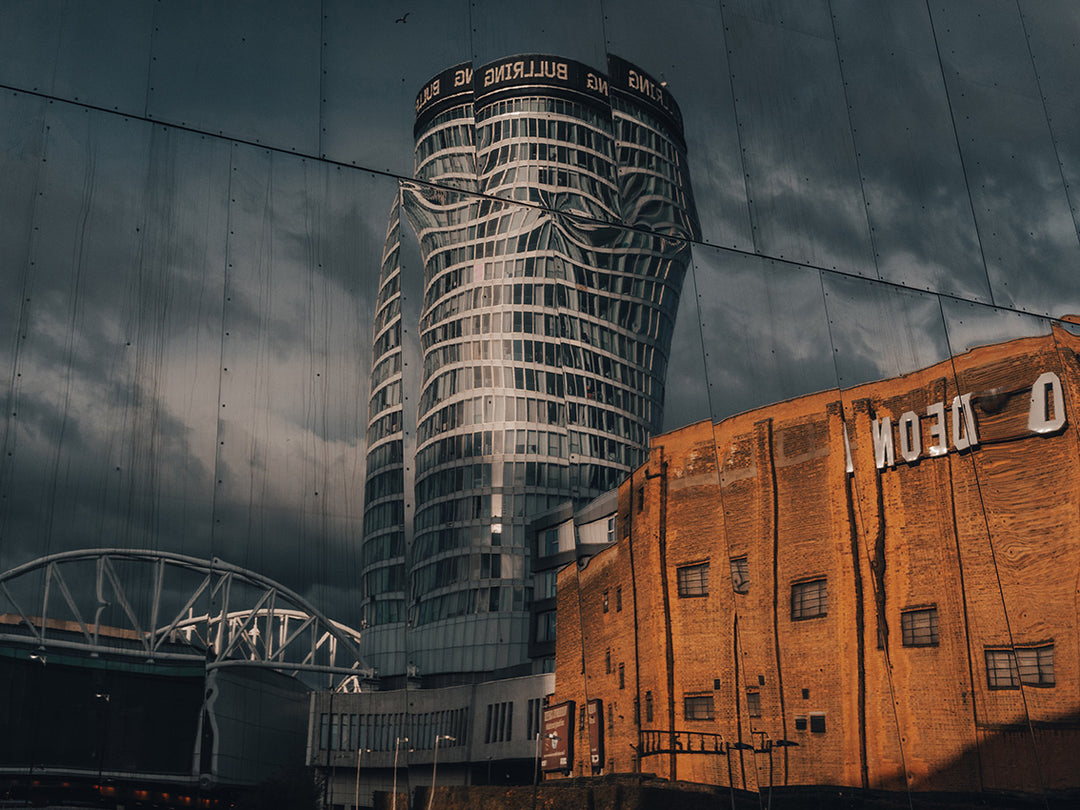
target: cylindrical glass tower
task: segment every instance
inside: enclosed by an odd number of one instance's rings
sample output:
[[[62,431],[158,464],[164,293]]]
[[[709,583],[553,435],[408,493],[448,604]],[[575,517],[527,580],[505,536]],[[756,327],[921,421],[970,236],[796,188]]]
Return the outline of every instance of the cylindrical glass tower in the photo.
[[[413,665],[423,675],[513,674],[528,671],[529,562],[524,529],[531,517],[567,500],[583,502],[611,488],[644,459],[649,437],[661,427],[664,376],[680,291],[697,228],[679,109],[662,84],[618,57],[609,57],[606,74],[565,58],[533,55],[510,57],[476,69],[461,64],[432,79],[417,97],[416,182],[403,186],[400,203],[418,237],[424,265],[424,294],[418,332],[423,362],[416,423],[415,495],[411,542],[404,543],[405,492],[384,482],[401,437],[382,432],[389,408],[400,407],[400,375],[390,382],[396,348],[393,296],[398,287],[397,228],[388,233],[375,337],[363,577],[368,615],[367,660],[388,676]]]

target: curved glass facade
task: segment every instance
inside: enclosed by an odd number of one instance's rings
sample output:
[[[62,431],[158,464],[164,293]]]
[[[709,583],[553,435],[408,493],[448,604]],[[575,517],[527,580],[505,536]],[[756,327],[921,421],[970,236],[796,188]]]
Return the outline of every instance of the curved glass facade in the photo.
[[[560,57],[533,55],[507,58],[481,67],[459,64],[431,79],[416,98],[416,179],[402,187],[403,208],[418,238],[425,273],[418,334],[423,366],[417,402],[414,533],[408,549],[386,538],[402,536],[404,486],[386,478],[404,473],[376,462],[401,436],[369,436],[363,580],[368,627],[366,656],[385,675],[402,673],[409,664],[427,673],[503,671],[527,665],[529,570],[524,528],[530,517],[569,500],[583,502],[611,488],[643,460],[648,440],[662,425],[665,374],[690,241],[698,232],[679,108],[659,81],[614,55],[603,72]],[[400,354],[400,304],[387,290],[398,290],[397,222],[388,234],[374,338],[370,424],[379,425],[384,408],[401,401],[399,378],[386,377],[382,369]]]

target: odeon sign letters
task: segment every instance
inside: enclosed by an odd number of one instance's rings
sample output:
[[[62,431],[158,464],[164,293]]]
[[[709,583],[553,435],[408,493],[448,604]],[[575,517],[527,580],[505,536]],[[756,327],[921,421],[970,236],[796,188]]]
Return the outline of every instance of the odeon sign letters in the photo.
[[[924,456],[935,457],[946,455],[950,450],[961,451],[977,447],[980,441],[971,402],[972,394],[966,393],[953,398],[951,408],[947,410],[945,402],[934,402],[926,408],[926,416],[930,421],[928,431],[931,443],[924,451],[920,415],[913,411],[904,412],[897,421],[895,434],[892,416],[871,419],[871,437],[877,470],[895,466],[898,449],[900,460],[910,464]],[[1039,376],[1031,387],[1027,428],[1031,433],[1048,434],[1060,430],[1065,424],[1065,406],[1060,379],[1054,372],[1045,372]],[[844,434],[847,473],[854,472],[845,425]]]

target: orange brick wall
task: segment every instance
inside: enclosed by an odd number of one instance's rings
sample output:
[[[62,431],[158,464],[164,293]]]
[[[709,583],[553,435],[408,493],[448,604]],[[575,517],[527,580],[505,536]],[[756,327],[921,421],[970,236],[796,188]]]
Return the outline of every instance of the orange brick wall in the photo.
[[[1076,337],[1056,328],[1052,334],[982,348],[905,377],[790,400],[716,423],[702,422],[654,439],[648,461],[620,487],[617,543],[581,567],[570,566],[559,574],[555,701],[602,699],[605,731],[604,772],[642,771],[685,780],[757,789],[772,784],[821,784],[920,790],[1037,790],[1080,786],[1080,681],[1077,618],[1080,530],[1080,471],[1074,415],[1080,403]],[[1046,644],[1054,644],[1054,686],[989,689],[985,648]],[[1044,436],[1028,431],[1029,392],[1040,372],[1057,373],[1065,393],[1067,424]],[[756,750],[642,755],[640,731],[683,731],[682,746],[697,745],[686,731],[753,745]],[[932,647],[903,646],[900,611],[931,606],[938,611],[938,643]],[[825,577],[828,591],[826,616],[796,620],[791,617],[792,584]],[[952,397],[970,392],[979,441],[974,448],[955,450],[950,422]],[[922,455],[912,463],[902,460],[897,423],[908,410],[919,415]],[[677,568],[708,561],[708,595],[679,598]],[[878,469],[871,420],[892,418],[896,463]],[[927,407],[944,402],[950,450],[936,457],[926,451],[934,442]],[[582,724],[575,744],[574,775],[591,774],[588,736]],[[712,719],[685,718],[685,695],[712,696]],[[747,557],[749,592],[734,592],[730,559]],[[825,732],[795,727],[813,714],[824,717]],[[760,716],[750,716],[749,692],[760,700]],[[846,469],[845,426],[853,471]],[[770,748],[778,739],[798,745]]]

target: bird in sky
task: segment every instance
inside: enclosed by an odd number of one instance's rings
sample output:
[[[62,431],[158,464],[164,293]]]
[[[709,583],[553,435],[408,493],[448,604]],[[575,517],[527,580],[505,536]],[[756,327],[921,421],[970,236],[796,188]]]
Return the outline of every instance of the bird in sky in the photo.
[[[403,15],[395,20],[395,23],[407,23],[407,18],[411,12],[405,12]]]

